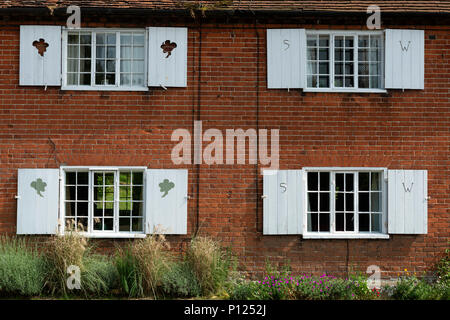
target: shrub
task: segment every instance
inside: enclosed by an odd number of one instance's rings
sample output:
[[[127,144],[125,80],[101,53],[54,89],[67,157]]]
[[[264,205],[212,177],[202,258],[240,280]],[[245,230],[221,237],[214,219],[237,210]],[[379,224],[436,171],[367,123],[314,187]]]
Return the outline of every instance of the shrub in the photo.
[[[118,287],[118,272],[110,257],[103,255],[98,255],[88,254],[84,259],[84,265],[85,269],[81,276],[81,284],[87,293],[99,296],[112,293],[110,292]]]
[[[256,282],[250,281],[245,281],[245,280],[236,284],[230,288],[229,293],[229,299],[234,300],[268,300],[272,298],[269,289],[261,285]]]
[[[215,293],[224,288],[231,269],[233,268],[234,262],[230,252],[227,254],[224,253],[217,242],[205,237],[196,237],[192,239],[186,254],[187,263],[194,273],[200,286],[202,295],[210,295]]]
[[[47,241],[44,253],[47,273],[47,289],[52,294],[61,294],[66,295],[69,293],[66,282],[69,275],[67,271],[68,267],[72,265],[80,268],[81,275],[85,270],[83,259],[87,246],[87,240],[78,233],[69,231],[63,236],[53,236]],[[84,288],[82,286],[82,290],[85,294]],[[73,293],[77,293],[74,290]]]
[[[450,249],[446,249],[444,255],[438,262],[435,266],[436,273],[439,282],[450,283]]]
[[[424,279],[419,279],[415,276],[401,276],[395,287],[392,288],[392,296],[394,299],[403,300],[446,300],[450,299],[450,287],[448,283],[443,282],[433,283],[429,283]]]
[[[25,239],[11,238],[4,236],[0,238],[0,291],[7,294],[18,294],[26,296],[39,295],[44,287],[45,279],[45,266],[44,261],[34,248],[27,246]]]
[[[144,295],[143,281],[142,276],[138,269],[136,261],[131,252],[131,245],[123,249],[121,248],[117,248],[115,260],[115,265],[117,270],[119,285],[123,292],[127,295],[131,297],[139,297]]]
[[[173,263],[166,274],[164,274],[162,282],[163,290],[164,292],[172,297],[196,297],[201,295],[201,289],[194,272],[190,266],[186,261],[180,261],[182,262]]]

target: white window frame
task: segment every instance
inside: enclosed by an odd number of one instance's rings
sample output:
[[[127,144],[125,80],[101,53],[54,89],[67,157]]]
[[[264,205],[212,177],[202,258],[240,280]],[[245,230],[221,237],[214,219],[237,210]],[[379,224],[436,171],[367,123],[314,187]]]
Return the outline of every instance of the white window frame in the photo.
[[[350,92],[373,93],[384,93],[388,91],[384,88],[385,66],[385,40],[384,31],[352,31],[346,30],[342,31],[338,30],[306,30],[305,42],[304,43],[306,53],[303,62],[304,66],[303,70],[305,70],[304,75],[304,84],[303,92],[345,92],[352,93]],[[381,67],[381,83],[383,84],[383,88],[358,88],[358,35],[380,35],[382,38]],[[330,35],[330,43],[329,47],[330,51],[329,55],[330,67],[330,87],[324,88],[311,88],[307,86],[307,39],[308,35]],[[354,40],[356,50],[354,50],[354,81],[355,87],[353,88],[334,87],[334,80],[334,37],[337,36],[342,36],[355,36],[355,42]]]
[[[74,30],[64,27],[62,30],[62,54],[61,58],[62,62],[62,73],[61,77],[62,81],[61,90],[75,90],[98,91],[148,91],[149,89],[147,85],[148,55],[148,32],[147,28],[83,28]],[[112,33],[125,32],[143,32],[144,36],[144,81],[143,86],[102,85],[97,85],[91,80],[92,85],[67,85],[67,57],[68,35],[69,31],[90,32],[107,32]],[[91,77],[95,77],[96,45],[94,36],[91,36]],[[116,37],[119,39],[116,43],[116,68],[115,73],[120,83],[120,36]]]
[[[65,198],[66,172],[77,171],[86,171],[92,173],[96,171],[112,171],[116,172],[129,170],[132,171],[142,171],[143,175],[143,230],[139,232],[99,231],[94,231],[93,229],[92,194],[91,190],[93,186],[91,178],[92,174],[89,174],[88,222],[88,231],[78,233],[89,238],[145,238],[146,236],[145,230],[146,220],[146,172],[147,168],[139,166],[134,167],[132,166],[120,166],[116,167],[106,166],[95,167],[87,166],[60,166],[60,198],[59,202],[60,210],[60,230],[62,235],[64,235],[66,222],[65,221],[65,209],[66,211],[65,202]],[[115,193],[114,206],[114,229],[118,229],[118,202],[117,193]],[[117,174],[115,180],[119,179]]]
[[[306,239],[389,239],[389,235],[387,231],[387,168],[381,167],[303,167],[305,187],[302,197],[303,201],[302,211],[303,219],[303,238]],[[308,202],[307,193],[308,195],[307,184],[307,176],[308,172],[330,172],[330,180],[333,175],[331,173],[354,173],[356,177],[361,172],[373,172],[376,171],[382,173],[381,187],[382,201],[382,228],[381,232],[338,231],[335,231],[335,218],[336,214],[335,209],[335,182],[333,178],[330,184],[330,232],[308,232],[307,228],[308,218],[308,212],[307,208]],[[356,231],[359,213],[358,210],[358,199],[357,195],[358,191],[355,184],[355,199],[356,205],[354,208],[355,215],[354,228]]]

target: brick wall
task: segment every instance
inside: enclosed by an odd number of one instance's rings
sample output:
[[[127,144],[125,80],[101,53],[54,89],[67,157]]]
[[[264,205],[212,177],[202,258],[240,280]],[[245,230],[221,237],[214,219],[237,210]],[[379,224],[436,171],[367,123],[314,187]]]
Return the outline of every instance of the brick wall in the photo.
[[[352,269],[365,270],[369,264],[379,265],[384,275],[394,275],[404,269],[421,272],[431,265],[449,244],[450,179],[449,158],[450,119],[449,90],[450,68],[450,34],[448,26],[425,26],[425,90],[389,90],[387,94],[322,93],[303,93],[299,90],[266,90],[266,28],[281,26],[266,24],[190,24],[188,35],[188,88],[150,88],[149,92],[62,91],[58,88],[19,87],[19,22],[9,21],[0,26],[0,233],[15,233],[17,168],[55,168],[61,165],[123,165],[189,169],[189,192],[193,197],[188,206],[188,236],[169,236],[175,250],[182,249],[196,230],[219,240],[238,254],[244,269],[251,272],[263,272],[266,259],[278,265],[289,262],[294,272],[326,272],[342,275]],[[243,128],[280,129],[280,169],[298,169],[304,166],[373,166],[394,169],[427,169],[429,178],[428,235],[391,235],[390,240],[302,240],[300,236],[262,236],[262,178],[256,165],[174,165],[169,156],[175,143],[170,140],[172,130],[185,128],[193,132],[193,120],[203,120],[203,129],[216,128],[221,130]],[[118,26],[105,20],[90,26]],[[110,247],[111,241],[99,240],[101,246]],[[345,26],[328,25],[321,27],[338,29]],[[145,22],[135,25],[120,25],[144,27]]]

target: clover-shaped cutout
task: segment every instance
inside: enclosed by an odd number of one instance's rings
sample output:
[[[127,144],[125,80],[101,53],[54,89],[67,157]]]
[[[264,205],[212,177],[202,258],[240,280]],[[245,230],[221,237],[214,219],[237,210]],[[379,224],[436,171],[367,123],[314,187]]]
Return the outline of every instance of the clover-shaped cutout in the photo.
[[[159,184],[160,190],[160,192],[164,192],[164,195],[163,193],[162,198],[163,198],[167,195],[169,191],[175,187],[175,184],[167,179],[163,179],[165,180],[163,182]]]
[[[174,42],[169,41],[171,40],[166,40],[166,41],[162,43],[161,48],[163,49],[163,53],[167,53],[166,59],[167,58],[171,55],[171,53],[177,46],[178,45]]]
[[[45,40],[41,38],[40,37],[39,41],[33,41],[32,45],[37,48],[38,52],[41,56],[44,56],[44,52],[46,52],[46,48],[49,47],[49,44],[45,42]]]
[[[39,178],[35,181],[31,182],[30,186],[34,189],[35,189],[38,195],[42,197],[44,196],[40,193],[43,192],[44,192],[47,185],[41,178]]]

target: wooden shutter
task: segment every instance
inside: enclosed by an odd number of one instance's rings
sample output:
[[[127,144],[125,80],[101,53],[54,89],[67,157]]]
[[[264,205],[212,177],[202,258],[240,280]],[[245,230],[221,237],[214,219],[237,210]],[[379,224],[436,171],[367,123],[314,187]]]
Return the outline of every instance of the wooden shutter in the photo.
[[[302,170],[265,170],[263,177],[263,234],[268,235],[302,234],[303,226],[303,218],[301,206],[301,202],[303,190]]]
[[[388,233],[395,234],[427,234],[427,170],[388,170]]]
[[[174,234],[187,234],[187,199],[188,171],[176,169],[150,169],[146,171],[146,233],[153,233],[156,227],[157,233]]]
[[[17,234],[56,234],[58,230],[59,185],[59,169],[18,169],[18,176],[17,213]]]
[[[385,88],[400,89],[424,89],[424,30],[418,30],[392,29],[387,29],[385,35]]]
[[[61,86],[61,26],[25,25],[27,26],[20,26],[20,85],[41,86]],[[45,51],[41,51],[41,55],[37,47],[46,46]]]
[[[304,88],[306,45],[306,40],[305,29],[267,29],[267,78],[268,88],[283,88],[287,89],[294,88]]]
[[[187,87],[187,28],[161,27],[148,27],[148,86],[181,87]]]

